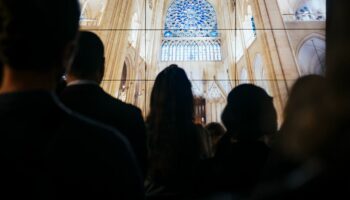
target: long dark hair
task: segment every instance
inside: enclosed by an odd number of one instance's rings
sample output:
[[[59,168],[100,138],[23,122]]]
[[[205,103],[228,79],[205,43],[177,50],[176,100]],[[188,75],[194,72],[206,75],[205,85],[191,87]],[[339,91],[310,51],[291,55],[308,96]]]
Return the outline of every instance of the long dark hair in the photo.
[[[199,138],[193,121],[194,107],[194,100],[190,82],[184,70],[175,65],[171,65],[160,72],[155,81],[151,96],[150,109],[150,113],[147,119],[147,123],[149,132],[150,168],[150,176],[161,182],[172,182],[174,178],[181,178],[178,176],[186,175],[188,171],[191,174],[191,169],[199,156]]]

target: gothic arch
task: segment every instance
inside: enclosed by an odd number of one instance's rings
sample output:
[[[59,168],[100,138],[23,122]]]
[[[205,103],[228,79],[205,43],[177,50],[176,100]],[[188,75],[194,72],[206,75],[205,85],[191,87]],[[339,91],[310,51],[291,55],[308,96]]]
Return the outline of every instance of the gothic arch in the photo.
[[[253,66],[253,70],[254,78],[256,81],[266,79],[262,77],[263,69],[263,59],[261,54],[259,53],[257,54],[256,54],[254,59]]]
[[[270,85],[271,85],[267,77],[267,72],[265,66],[263,56],[259,53],[258,52],[255,56],[253,64],[253,73],[256,86],[257,85],[265,89],[267,93],[269,93],[271,92]]]
[[[126,101],[128,96],[128,83],[127,78],[128,74],[127,67],[127,62],[125,61],[123,65],[122,72],[120,79],[118,94],[117,96],[119,100]]]
[[[312,38],[317,38],[325,41],[326,39],[327,38],[323,35],[316,33],[312,33],[308,35],[301,40],[297,46],[297,50],[296,52],[298,56],[300,49],[304,43]]]
[[[324,75],[325,71],[325,52],[326,50],[325,37],[321,35],[317,34],[310,34],[302,40],[298,46],[297,54],[296,54],[298,62],[299,70],[300,75],[302,76],[310,74],[313,74]]]
[[[127,50],[126,56],[124,60],[123,66],[121,70],[120,74],[118,78],[119,82],[119,88],[117,93],[117,97],[122,100],[125,101],[129,100],[128,99],[128,96],[130,92],[129,90],[131,85],[130,86],[131,81],[129,80],[134,80],[135,78],[136,67],[135,62],[135,53],[136,53],[132,47],[130,45]]]
[[[249,80],[249,76],[248,71],[246,67],[243,67],[240,72],[239,79],[239,84],[249,83],[250,82]]]
[[[125,59],[124,63],[125,62],[127,70],[127,80],[132,80],[136,79],[137,74],[136,74],[138,70],[138,67],[140,67],[139,63],[137,63],[140,59],[138,54],[135,49],[131,46],[128,46],[126,53]]]

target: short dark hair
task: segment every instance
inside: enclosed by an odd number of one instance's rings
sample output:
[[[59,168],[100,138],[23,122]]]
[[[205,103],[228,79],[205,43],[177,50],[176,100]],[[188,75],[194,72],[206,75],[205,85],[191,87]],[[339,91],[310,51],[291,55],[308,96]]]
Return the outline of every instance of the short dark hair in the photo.
[[[257,86],[250,84],[242,84],[233,89],[228,95],[227,104],[222,114],[222,121],[227,129],[227,131],[234,135],[237,139],[242,140],[255,140],[260,138],[264,135],[269,135],[273,134],[277,132],[277,114],[273,103],[273,99],[267,94],[265,90]]]
[[[48,70],[55,65],[61,65],[64,48],[71,42],[75,40],[79,28],[80,8],[77,0],[32,0],[28,1],[16,0],[0,0],[0,59],[14,69],[23,70]]]
[[[82,31],[79,38],[78,45],[78,50],[74,60],[73,64],[69,70],[69,74],[70,73],[80,78],[89,78],[104,70],[104,47],[103,43],[99,37],[94,33],[86,31]]]

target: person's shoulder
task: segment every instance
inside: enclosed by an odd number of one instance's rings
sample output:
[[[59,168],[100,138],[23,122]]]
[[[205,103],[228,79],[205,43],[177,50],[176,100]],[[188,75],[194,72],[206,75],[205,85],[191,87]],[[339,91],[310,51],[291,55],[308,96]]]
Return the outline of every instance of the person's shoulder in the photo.
[[[71,85],[67,84],[65,88],[64,88],[60,94],[62,95],[71,94],[69,93],[74,93],[74,96],[78,96],[80,95],[75,92],[80,91],[92,93],[99,93],[103,90],[99,85],[91,84],[79,84]]]
[[[84,141],[92,142],[102,144],[123,147],[128,148],[129,144],[127,139],[117,130],[111,127],[101,123],[79,114],[69,110],[70,109],[65,109],[66,113],[67,113],[65,121],[65,129],[69,129],[68,133],[74,133],[74,135],[66,135],[67,137],[80,139]]]
[[[142,114],[141,110],[137,107],[133,105],[120,100],[121,99],[116,98],[105,92],[109,97],[110,100],[113,101],[114,105],[126,113],[123,114],[128,115],[142,115]]]
[[[104,98],[109,102],[120,108],[124,108],[126,105],[126,103],[115,97],[103,90]]]
[[[142,115],[142,113],[141,109],[131,104],[126,103],[127,110],[128,108],[130,111],[131,112],[134,114],[138,115]]]

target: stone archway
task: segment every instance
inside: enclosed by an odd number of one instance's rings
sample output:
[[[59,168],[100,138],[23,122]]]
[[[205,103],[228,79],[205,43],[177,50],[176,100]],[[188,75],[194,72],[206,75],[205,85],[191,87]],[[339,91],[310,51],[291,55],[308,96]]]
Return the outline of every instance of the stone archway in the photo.
[[[325,74],[326,66],[325,58],[326,46],[325,40],[323,38],[313,35],[312,35],[304,39],[300,46],[298,51],[297,56],[299,67],[300,75],[303,76],[310,74],[324,75]]]

